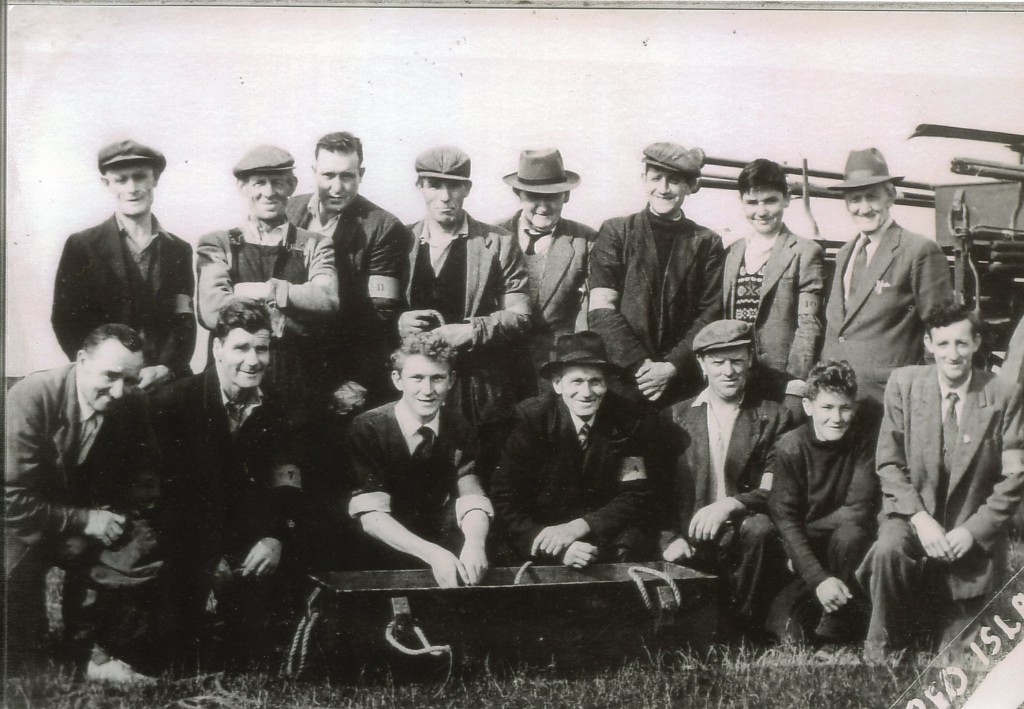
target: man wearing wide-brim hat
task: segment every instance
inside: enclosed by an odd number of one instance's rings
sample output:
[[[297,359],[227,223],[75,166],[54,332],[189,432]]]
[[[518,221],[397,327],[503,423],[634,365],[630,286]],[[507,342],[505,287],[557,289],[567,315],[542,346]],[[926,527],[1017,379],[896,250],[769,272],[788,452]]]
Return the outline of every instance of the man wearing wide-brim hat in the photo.
[[[592,563],[644,560],[654,551],[652,533],[647,527],[652,515],[647,456],[654,441],[652,422],[644,407],[609,391],[610,380],[625,373],[609,360],[602,337],[591,331],[559,336],[552,359],[542,367],[541,374],[551,381],[552,392],[525,400],[517,406],[516,426],[508,439],[492,485],[492,498],[502,539],[509,545],[516,564],[529,559],[581,568]]]
[[[520,210],[500,225],[517,235],[520,248],[524,253],[529,276],[529,289],[536,327],[530,341],[530,353],[533,364],[538,373],[549,357],[557,337],[587,328],[587,276],[590,250],[596,237],[596,231],[586,225],[561,217],[564,206],[569,200],[571,191],[581,183],[577,173],[565,169],[560,151],[556,149],[523,150],[520,156],[518,171],[503,178],[520,201]],[[545,382],[540,381],[541,391],[546,390]]]
[[[821,359],[846,360],[855,369],[861,397],[881,402],[889,374],[896,367],[921,363],[924,355],[924,332],[923,315],[936,305],[953,297],[949,268],[943,253],[935,242],[905,229],[895,222],[889,213],[896,200],[896,185],[903,177],[891,175],[881,151],[871,148],[850,152],[842,182],[828,188],[842,193],[848,210],[859,233],[839,250],[826,313],[826,334]]]
[[[687,219],[681,208],[685,198],[699,189],[704,153],[698,148],[688,149],[674,143],[660,142],[645,147],[643,182],[648,204],[639,213],[606,221],[601,228],[590,257],[590,327],[605,338],[612,360],[629,371],[629,394],[664,406],[697,392],[700,378],[691,345],[698,330],[721,317],[724,251],[720,235]]]

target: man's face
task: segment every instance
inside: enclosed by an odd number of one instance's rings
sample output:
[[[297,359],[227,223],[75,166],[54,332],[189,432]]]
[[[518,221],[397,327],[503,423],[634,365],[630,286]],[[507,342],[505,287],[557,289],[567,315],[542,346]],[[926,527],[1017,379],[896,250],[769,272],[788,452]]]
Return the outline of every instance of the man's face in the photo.
[[[213,354],[222,388],[230,392],[255,388],[260,385],[270,363],[270,352],[271,336],[268,330],[260,330],[253,334],[241,328],[231,329],[224,339],[214,338],[213,347]]]
[[[471,189],[471,183],[467,181],[455,180],[448,180],[432,177],[423,177],[418,182],[419,188],[424,199],[427,211],[427,215],[431,220],[444,227],[456,227],[463,218],[463,204]]]
[[[608,389],[607,375],[600,367],[586,366],[568,366],[560,373],[552,378],[552,384],[555,392],[560,395],[570,411],[578,417],[585,419],[595,415]]]
[[[147,164],[137,164],[120,167],[109,167],[102,176],[102,180],[116,200],[116,211],[120,214],[127,216],[138,216],[147,214],[151,211],[154,198],[154,190],[158,183],[153,167]]]
[[[755,188],[750,191],[741,195],[741,200],[745,217],[757,233],[769,237],[777,234],[782,226],[784,209],[789,205],[789,198],[780,191],[772,189]]]
[[[257,219],[272,222],[281,220],[285,218],[285,207],[288,199],[294,191],[296,184],[296,179],[292,173],[253,173],[239,180],[239,188],[248,201],[251,215]]]
[[[520,191],[519,196],[522,213],[528,225],[533,228],[542,231],[553,229],[561,218],[562,209],[569,198],[569,192],[553,193],[541,193]]]
[[[648,203],[651,210],[656,214],[666,216],[672,216],[678,212],[686,196],[692,192],[692,183],[679,173],[670,171],[653,165],[646,165],[644,176],[644,182],[648,197]]]
[[[700,356],[699,361],[701,368],[707,377],[710,389],[721,399],[728,402],[737,402],[742,399],[749,371],[751,360],[749,346],[740,346],[713,350]]]
[[[966,319],[947,326],[933,329],[924,336],[925,347],[934,357],[940,376],[948,384],[955,387],[965,382],[972,369],[973,357],[980,347],[982,339],[974,333],[972,323]]]
[[[813,400],[805,398],[802,401],[804,411],[811,419],[817,439],[823,441],[836,441],[841,439],[849,428],[854,416],[855,408],[855,401],[844,393],[825,389],[821,389]]]
[[[424,421],[429,421],[434,417],[442,406],[453,381],[450,365],[437,362],[423,355],[416,354],[407,356],[401,371],[392,370],[392,380],[395,386],[402,394],[402,399],[410,409]]]
[[[90,353],[80,349],[77,356],[77,377],[80,389],[87,403],[98,412],[102,413],[114,410],[121,402],[125,395],[137,388],[140,382],[140,373],[144,363],[142,352],[131,352],[116,339],[108,339],[99,344]]]
[[[359,186],[365,169],[360,166],[359,158],[357,152],[334,152],[327,150],[320,150],[317,154],[313,169],[320,203],[327,214],[337,214],[350,204],[359,193]]]
[[[886,182],[861,188],[844,191],[845,203],[855,225],[859,231],[865,234],[872,234],[878,231],[889,219],[890,211],[894,203],[894,198],[890,191],[891,187]]]

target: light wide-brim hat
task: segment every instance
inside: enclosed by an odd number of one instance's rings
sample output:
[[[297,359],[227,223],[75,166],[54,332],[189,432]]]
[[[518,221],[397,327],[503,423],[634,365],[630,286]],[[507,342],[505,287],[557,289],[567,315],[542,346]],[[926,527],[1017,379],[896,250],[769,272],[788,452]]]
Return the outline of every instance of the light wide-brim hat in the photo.
[[[556,149],[546,149],[544,150],[525,150],[521,152],[518,172],[506,175],[503,179],[506,184],[523,191],[548,194],[560,193],[572,190],[580,184],[581,178],[577,173],[565,169],[560,151]]]
[[[891,182],[895,185],[901,181],[904,177],[890,175],[886,160],[877,148],[869,148],[864,150],[855,150],[850,152],[844,171],[843,182],[834,185],[830,185],[826,188],[833,191],[840,191],[854,189],[887,182]]]
[[[553,358],[540,367],[540,375],[548,379],[571,366],[589,366],[601,368],[611,375],[625,376],[625,370],[608,359],[605,343],[599,334],[592,331],[583,331],[578,333],[560,336],[556,342]]]

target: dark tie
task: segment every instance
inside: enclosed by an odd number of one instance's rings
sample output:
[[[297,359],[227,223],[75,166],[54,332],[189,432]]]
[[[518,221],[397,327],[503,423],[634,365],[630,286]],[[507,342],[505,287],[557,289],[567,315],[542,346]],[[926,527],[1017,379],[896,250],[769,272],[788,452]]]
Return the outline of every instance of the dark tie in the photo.
[[[420,461],[424,461],[430,459],[435,439],[435,434],[432,428],[422,426],[416,431],[421,437],[421,441],[416,447],[413,453],[413,459]]]
[[[941,522],[944,511],[953,461],[959,437],[959,424],[956,409],[959,398],[955,392],[950,392],[945,396],[948,403],[948,409],[943,419],[942,466],[936,492],[937,519]]]
[[[552,234],[553,230],[541,231],[530,228],[525,228],[524,232],[529,240],[529,243],[525,252],[526,255],[535,255],[535,246],[537,241],[544,237]]]
[[[227,410],[231,419],[234,423],[236,428],[241,426],[246,408],[246,402],[240,400],[238,401],[229,401],[227,403]]]
[[[578,438],[581,449],[586,450],[589,443],[589,438],[591,427],[589,423],[584,423],[578,432]]]
[[[853,262],[850,282],[850,286],[848,299],[854,298],[859,292],[862,285],[866,280],[867,261],[866,248],[868,241],[865,237],[856,247]]]

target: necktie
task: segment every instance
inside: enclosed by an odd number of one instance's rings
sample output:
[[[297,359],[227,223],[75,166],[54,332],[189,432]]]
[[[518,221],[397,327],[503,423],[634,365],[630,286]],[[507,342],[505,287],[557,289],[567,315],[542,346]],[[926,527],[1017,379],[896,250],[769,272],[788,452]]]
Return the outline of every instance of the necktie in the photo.
[[[959,436],[959,424],[956,409],[959,398],[955,392],[951,392],[946,395],[948,409],[943,419],[943,435],[942,448],[943,454],[942,467],[936,492],[936,507],[941,515],[944,511],[953,459]],[[941,516],[936,517],[942,522]]]
[[[581,449],[586,450],[589,442],[589,438],[591,427],[589,423],[584,423],[578,432],[578,438]]]
[[[863,238],[857,246],[853,261],[848,299],[856,296],[859,292],[860,287],[866,280],[867,261],[866,248],[868,240]]]
[[[427,460],[431,457],[435,439],[434,431],[430,427],[422,426],[416,431],[421,437],[421,441],[416,447],[413,453],[413,458],[419,461],[423,461]]]
[[[542,231],[531,228],[525,228],[524,233],[530,241],[525,252],[526,255],[535,255],[535,246],[538,241],[546,236],[549,236],[554,230]]]
[[[100,422],[100,414],[92,413],[94,414],[80,424],[79,442],[78,453],[76,461],[79,466],[85,461],[89,453],[99,428]]]
[[[228,400],[226,407],[229,415],[233,423],[232,429],[237,430],[243,422],[244,413],[246,406],[244,401],[232,401]]]

